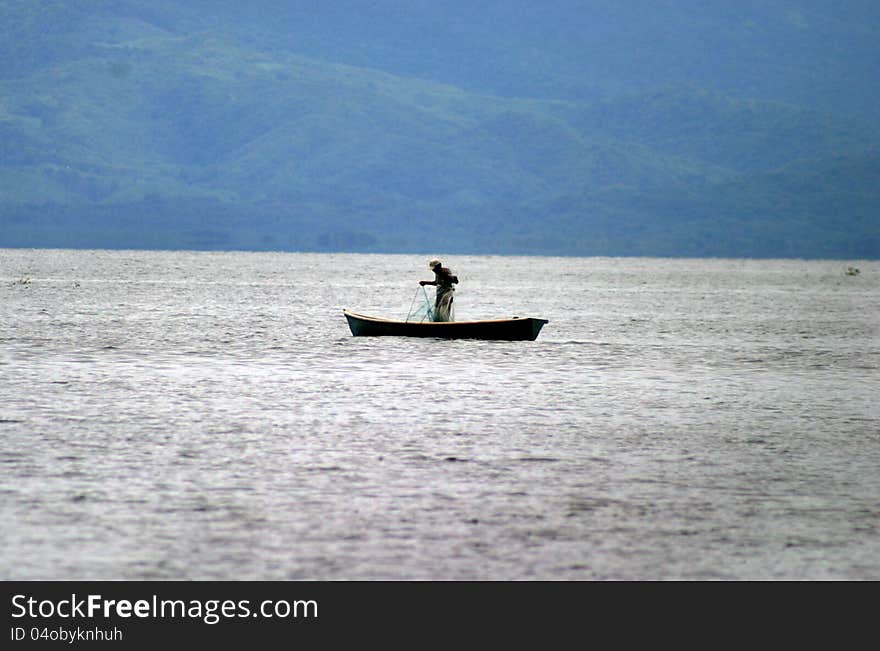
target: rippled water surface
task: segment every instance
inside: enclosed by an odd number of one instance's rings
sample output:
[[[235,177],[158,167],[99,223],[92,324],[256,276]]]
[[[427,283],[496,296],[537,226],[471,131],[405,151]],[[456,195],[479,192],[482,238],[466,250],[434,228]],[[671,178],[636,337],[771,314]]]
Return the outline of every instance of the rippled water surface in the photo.
[[[351,337],[341,309],[404,318],[427,271],[427,256],[0,250],[0,579],[880,579],[880,339],[880,262],[452,257],[444,260],[462,279],[456,299],[458,319],[521,315],[550,319],[535,343]]]

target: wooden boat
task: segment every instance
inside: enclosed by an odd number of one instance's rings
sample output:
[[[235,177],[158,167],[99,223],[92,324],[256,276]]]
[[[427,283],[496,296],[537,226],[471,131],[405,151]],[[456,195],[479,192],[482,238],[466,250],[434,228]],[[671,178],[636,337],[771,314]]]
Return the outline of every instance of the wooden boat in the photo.
[[[549,323],[546,319],[513,317],[504,319],[468,321],[438,322],[398,321],[362,315],[343,310],[353,336],[386,336],[431,337],[453,339],[473,339],[517,341],[522,340],[534,341],[545,323]]]

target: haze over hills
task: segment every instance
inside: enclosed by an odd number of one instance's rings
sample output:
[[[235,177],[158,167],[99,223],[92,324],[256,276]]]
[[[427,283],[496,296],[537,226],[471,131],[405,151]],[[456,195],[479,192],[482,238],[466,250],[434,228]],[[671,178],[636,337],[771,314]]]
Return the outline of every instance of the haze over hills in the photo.
[[[880,257],[880,7],[870,2],[785,1],[739,2],[573,0],[460,2],[236,2],[10,1],[0,6],[0,246],[326,250],[577,255],[676,255],[861,258]]]

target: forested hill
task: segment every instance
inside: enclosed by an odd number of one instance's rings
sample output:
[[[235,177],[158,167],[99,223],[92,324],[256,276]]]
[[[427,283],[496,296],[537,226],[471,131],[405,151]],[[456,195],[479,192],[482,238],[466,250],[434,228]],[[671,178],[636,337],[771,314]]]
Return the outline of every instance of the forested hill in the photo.
[[[773,0],[706,3],[695,0],[546,0],[326,2],[284,0],[189,2],[114,0],[8,0],[0,3],[0,246],[326,250],[577,255],[649,255],[877,258],[880,252],[880,8],[874,1]]]

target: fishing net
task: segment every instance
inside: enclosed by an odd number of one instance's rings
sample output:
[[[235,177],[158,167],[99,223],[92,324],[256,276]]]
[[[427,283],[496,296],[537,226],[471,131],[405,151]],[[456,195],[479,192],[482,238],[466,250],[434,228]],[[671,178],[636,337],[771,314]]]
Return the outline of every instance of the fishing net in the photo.
[[[434,317],[433,310],[433,303],[429,298],[424,286],[420,286],[415,292],[406,320],[408,322],[412,321],[417,322],[428,322],[433,321]]]
[[[450,286],[443,288],[437,287],[437,295],[434,306],[434,321],[454,321],[454,301],[453,303],[454,289]]]
[[[424,286],[420,286],[415,292],[406,320],[408,322],[454,321],[454,304],[452,301],[452,290],[447,295],[447,300],[441,300],[441,304],[439,308],[435,308],[435,301],[430,298]]]

